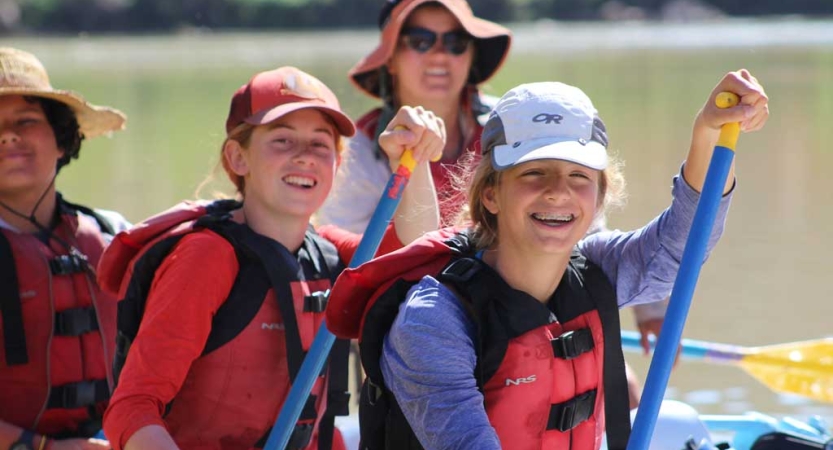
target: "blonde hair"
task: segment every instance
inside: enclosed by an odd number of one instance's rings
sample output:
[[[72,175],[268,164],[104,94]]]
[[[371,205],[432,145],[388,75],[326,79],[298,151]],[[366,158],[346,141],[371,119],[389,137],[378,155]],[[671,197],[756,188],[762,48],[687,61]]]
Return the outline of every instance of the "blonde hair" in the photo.
[[[488,248],[496,242],[498,234],[497,223],[497,216],[489,211],[482,202],[483,193],[487,188],[500,186],[503,172],[495,170],[492,164],[490,155],[486,153],[473,170],[468,170],[468,175],[460,178],[471,180],[468,189],[468,203],[461,210],[457,221],[458,225],[467,225],[472,229],[471,240],[477,250]],[[607,211],[623,205],[626,199],[624,175],[622,171],[623,163],[618,156],[609,156],[608,167],[602,171],[599,180],[599,203],[595,220],[601,220]]]

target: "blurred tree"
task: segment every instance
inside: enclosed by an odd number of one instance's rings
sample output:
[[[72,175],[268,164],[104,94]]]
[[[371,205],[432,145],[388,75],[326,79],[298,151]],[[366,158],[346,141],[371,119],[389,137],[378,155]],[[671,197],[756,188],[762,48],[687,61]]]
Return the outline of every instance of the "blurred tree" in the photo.
[[[530,10],[532,17],[539,18],[548,18],[556,20],[593,20],[599,18],[599,12],[602,5],[607,0],[531,0],[530,5]],[[631,2],[639,2],[660,1],[662,0],[631,0]]]
[[[379,13],[384,0],[0,0],[0,33],[20,31],[65,33],[150,32],[170,32],[185,27],[204,27],[214,29],[244,29],[359,28],[376,27]],[[556,20],[594,20],[602,18],[601,11],[632,7],[644,12],[645,17],[659,18],[658,11],[672,0],[469,0],[476,14],[487,19],[502,23],[548,18]],[[745,0],[700,0],[733,16],[757,16],[779,14],[833,15],[833,0],[759,0],[752,2]],[[615,14],[603,14],[608,18],[621,17]]]
[[[525,6],[526,1],[512,0],[473,0],[470,3],[475,14],[479,17],[500,23],[505,23],[517,20],[516,13],[520,12]]]

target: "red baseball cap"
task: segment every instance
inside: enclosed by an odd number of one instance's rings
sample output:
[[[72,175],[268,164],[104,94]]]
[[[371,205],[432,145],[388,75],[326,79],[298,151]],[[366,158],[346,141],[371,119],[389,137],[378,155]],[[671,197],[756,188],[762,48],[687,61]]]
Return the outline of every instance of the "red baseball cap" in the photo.
[[[244,122],[253,125],[267,124],[285,115],[298,110],[309,108],[317,109],[332,118],[340,134],[349,137],[354,135],[355,127],[350,118],[342,112],[337,97],[326,85],[316,78],[294,67],[286,66],[269,71],[261,72],[253,76],[249,82],[238,89],[233,95],[226,125],[227,134]]]

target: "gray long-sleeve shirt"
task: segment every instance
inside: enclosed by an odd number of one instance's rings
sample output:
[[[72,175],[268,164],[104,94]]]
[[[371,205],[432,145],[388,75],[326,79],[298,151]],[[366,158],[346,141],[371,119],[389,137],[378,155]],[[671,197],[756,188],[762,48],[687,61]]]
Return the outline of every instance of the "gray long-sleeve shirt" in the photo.
[[[475,326],[455,295],[433,277],[427,276],[412,288],[384,342],[381,368],[387,385],[394,394],[417,437],[426,449],[501,449],[500,442],[486,415],[482,393],[478,390],[474,374],[476,359],[474,344]],[[615,287],[620,307],[662,300],[670,294],[700,195],[678,175],[673,182],[671,206],[644,227],[633,231],[604,231],[589,236],[577,243],[581,252],[600,267]],[[722,233],[732,193],[722,199],[714,228],[709,240],[708,251],[712,249]]]

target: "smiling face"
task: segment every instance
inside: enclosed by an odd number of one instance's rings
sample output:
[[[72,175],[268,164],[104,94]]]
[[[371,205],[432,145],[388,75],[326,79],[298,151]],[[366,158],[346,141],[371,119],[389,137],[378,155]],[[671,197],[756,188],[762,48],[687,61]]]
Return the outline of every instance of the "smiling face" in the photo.
[[[497,244],[502,250],[507,249],[524,254],[555,254],[568,255],[579,240],[585,236],[597,213],[600,202],[599,189],[601,172],[567,161],[547,159],[528,162],[511,168],[501,173],[497,185],[484,188],[481,198],[484,207],[492,214],[496,216]]]
[[[337,152],[339,137],[332,121],[317,109],[302,109],[286,115],[268,124],[255,127],[245,148],[238,142],[229,140],[224,148],[224,156],[228,170],[243,178],[243,195],[247,204],[257,204],[278,215],[297,217],[306,221],[323,203],[332,186],[338,158]]]
[[[452,54],[443,49],[442,39],[438,37],[449,32],[462,30],[462,25],[447,9],[438,5],[426,5],[418,8],[409,16],[403,30],[414,28],[428,30],[437,34],[438,38],[432,47],[425,53],[421,53],[409,47],[404,36],[400,36],[395,52],[386,66],[393,77],[395,94],[401,104],[415,106],[438,101],[457,102],[462,91],[466,84],[473,59],[474,45],[470,43],[461,55]]]
[[[30,101],[19,95],[1,95],[0,100],[0,196],[5,197],[34,192],[40,195],[56,174],[57,161],[63,154],[57,144],[55,135],[39,101]]]

